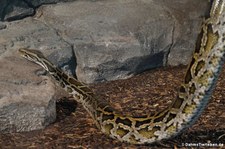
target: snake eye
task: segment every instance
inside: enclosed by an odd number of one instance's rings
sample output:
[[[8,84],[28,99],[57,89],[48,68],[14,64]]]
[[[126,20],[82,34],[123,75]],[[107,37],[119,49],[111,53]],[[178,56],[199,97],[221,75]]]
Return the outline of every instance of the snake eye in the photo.
[[[24,54],[23,57],[28,58],[28,55],[26,54]]]

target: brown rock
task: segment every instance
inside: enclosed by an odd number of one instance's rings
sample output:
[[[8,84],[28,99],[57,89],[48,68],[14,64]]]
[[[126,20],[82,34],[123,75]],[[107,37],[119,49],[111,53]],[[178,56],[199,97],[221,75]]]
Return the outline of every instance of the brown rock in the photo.
[[[34,72],[39,68],[35,65],[21,58],[17,55],[12,55],[5,57],[1,57],[0,62],[0,131],[5,133],[8,132],[14,132],[29,131],[43,128],[54,121],[56,117],[55,100],[55,94],[56,94],[54,85],[48,77],[38,77]]]

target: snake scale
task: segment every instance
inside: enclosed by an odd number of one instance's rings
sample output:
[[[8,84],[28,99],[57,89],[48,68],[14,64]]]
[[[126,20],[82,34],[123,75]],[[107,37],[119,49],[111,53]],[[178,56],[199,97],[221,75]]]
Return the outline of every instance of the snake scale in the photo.
[[[77,101],[81,103],[94,120],[98,128],[104,133],[121,141],[137,144],[153,143],[154,142],[169,138],[176,135],[192,125],[200,115],[203,110],[206,106],[208,102],[220,71],[224,63],[225,55],[225,0],[214,0],[211,4],[209,14],[203,22],[200,34],[197,40],[192,59],[189,65],[185,76],[184,81],[179,90],[177,97],[168,108],[154,114],[137,117],[127,116],[117,113],[106,101],[98,99],[96,95],[92,91],[92,90],[74,78],[69,76],[46,59],[40,51],[24,48],[18,49],[21,56],[33,62],[38,64],[48,71],[51,76],[56,80],[58,84],[77,100]]]

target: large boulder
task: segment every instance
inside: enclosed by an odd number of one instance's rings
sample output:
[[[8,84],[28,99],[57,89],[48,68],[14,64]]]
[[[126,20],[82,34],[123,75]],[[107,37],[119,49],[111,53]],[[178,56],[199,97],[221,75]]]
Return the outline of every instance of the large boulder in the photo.
[[[56,93],[54,85],[49,78],[45,77],[39,77],[34,73],[38,68],[38,67],[13,54],[14,55],[1,57],[0,62],[0,124],[0,132],[6,133],[11,132],[29,131],[44,128],[51,123],[55,121],[56,115],[55,97]]]
[[[41,22],[30,18],[28,18],[22,21],[13,22],[9,23],[5,22],[1,24],[0,35],[0,132],[13,132],[28,131],[45,128],[46,126],[55,121],[56,115],[56,99],[59,98],[55,85],[49,77],[39,75],[44,73],[40,70],[40,66],[31,63],[21,57],[20,56],[17,51],[19,48],[26,47],[43,50],[43,53],[54,63],[59,67],[72,74],[70,70],[74,70],[74,63],[72,47],[60,38],[55,30],[48,27]]]
[[[0,3],[0,20],[8,21],[12,21],[24,18],[28,16],[31,16],[35,14],[35,10],[40,6],[44,4],[51,4],[56,3],[62,1],[66,2],[67,1],[74,1],[72,0],[1,0]]]
[[[78,1],[71,3],[64,3],[60,5],[48,6],[43,6],[37,13],[38,19],[59,31],[59,35],[66,41],[71,44],[74,48],[77,63],[76,74],[79,80],[88,83],[106,81],[118,79],[123,79],[152,68],[171,65],[187,65],[194,49],[195,42],[201,26],[202,18],[207,10],[207,2],[203,0],[182,0],[184,1],[173,0],[168,2],[164,1],[141,1],[131,0],[127,1],[117,0],[113,1],[98,1],[94,2],[86,1]]]

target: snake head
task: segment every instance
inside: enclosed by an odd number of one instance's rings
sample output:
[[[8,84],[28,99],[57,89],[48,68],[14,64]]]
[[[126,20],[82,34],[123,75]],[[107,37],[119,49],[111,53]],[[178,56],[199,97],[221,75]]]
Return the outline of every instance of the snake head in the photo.
[[[18,51],[20,55],[26,59],[29,59],[27,60],[32,61],[36,63],[39,59],[40,58],[44,57],[42,53],[40,51],[31,49],[24,48],[20,48]]]
[[[31,49],[24,48],[20,48],[18,51],[21,56],[26,59],[37,64],[41,65],[45,70],[49,70],[48,65],[45,64],[48,63],[48,60],[47,62],[44,56],[40,51]]]

